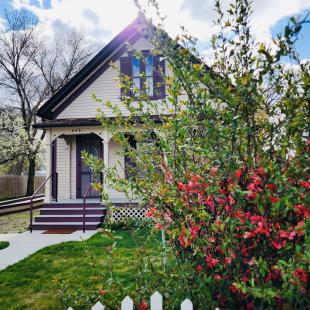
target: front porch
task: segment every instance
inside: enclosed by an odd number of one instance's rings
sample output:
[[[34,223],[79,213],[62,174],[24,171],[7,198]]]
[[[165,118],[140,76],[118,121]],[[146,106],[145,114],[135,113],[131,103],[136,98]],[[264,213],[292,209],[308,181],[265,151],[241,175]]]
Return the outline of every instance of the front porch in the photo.
[[[87,167],[83,161],[82,151],[84,150],[103,160],[104,164],[108,167],[116,167],[118,174],[121,178],[125,176],[125,158],[121,153],[122,149],[120,145],[115,142],[108,132],[104,131],[99,125],[95,127],[53,128],[46,131],[46,175],[51,177],[45,187],[45,203],[61,202],[62,203],[81,203],[85,195],[88,203],[99,201],[100,193],[93,189],[89,189],[91,183],[100,182],[106,188],[113,203],[124,203],[128,202],[124,194],[108,187],[104,179],[104,175],[94,175],[91,170]]]
[[[32,227],[33,230],[44,230],[67,229],[78,230],[82,229],[87,230],[94,230],[101,226],[104,220],[106,213],[106,206],[102,205],[99,192],[90,187],[92,183],[99,182],[104,186],[109,193],[112,202],[119,207],[135,201],[128,201],[124,194],[108,187],[107,183],[104,179],[104,175],[94,175],[90,169],[83,161],[82,151],[84,150],[102,159],[107,167],[116,167],[119,177],[125,177],[125,158],[121,153],[122,149],[120,145],[114,142],[113,138],[99,126],[84,126],[78,127],[74,127],[46,128],[46,176],[51,178],[45,183],[45,196],[43,208],[40,209],[40,215],[35,218]]]

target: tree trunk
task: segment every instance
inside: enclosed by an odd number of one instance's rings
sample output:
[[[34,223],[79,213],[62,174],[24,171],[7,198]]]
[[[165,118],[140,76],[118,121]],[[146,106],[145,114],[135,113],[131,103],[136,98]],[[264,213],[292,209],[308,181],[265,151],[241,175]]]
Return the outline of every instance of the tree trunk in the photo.
[[[28,161],[29,161],[28,175],[27,184],[27,189],[26,196],[30,196],[33,195],[34,191],[34,187],[35,169],[36,167],[35,162],[36,156],[34,155],[30,157],[29,157]]]

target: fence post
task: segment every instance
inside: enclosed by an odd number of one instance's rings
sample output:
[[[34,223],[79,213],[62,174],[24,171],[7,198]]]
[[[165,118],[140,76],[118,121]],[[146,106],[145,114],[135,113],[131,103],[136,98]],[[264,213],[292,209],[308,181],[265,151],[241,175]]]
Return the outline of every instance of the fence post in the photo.
[[[191,301],[192,300],[186,299],[182,302],[181,306],[181,310],[193,310],[193,305]]]
[[[104,308],[104,304],[103,306],[99,301],[90,309],[95,310],[104,310],[105,306]]]
[[[133,300],[128,296],[126,296],[123,300],[121,304],[121,310],[133,310]]]
[[[150,302],[150,306],[151,308],[149,309],[154,310],[162,310],[163,308],[163,298],[161,294],[157,291],[151,296]]]

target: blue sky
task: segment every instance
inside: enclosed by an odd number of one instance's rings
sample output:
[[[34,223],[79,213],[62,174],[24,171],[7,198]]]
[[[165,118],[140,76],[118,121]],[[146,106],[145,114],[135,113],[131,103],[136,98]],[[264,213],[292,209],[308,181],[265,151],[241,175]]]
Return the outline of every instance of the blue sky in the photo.
[[[132,0],[20,0],[0,0],[0,17],[4,9],[8,9],[12,7],[25,9],[31,12],[37,16],[40,25],[43,25],[46,33],[51,34],[58,32],[62,32],[67,29],[74,28],[82,29],[90,39],[95,40],[103,45],[131,21],[136,15],[136,9]],[[166,28],[171,35],[175,35],[180,32],[180,26],[183,25],[195,36],[199,39],[199,46],[203,48],[207,48],[213,29],[212,22],[215,18],[215,14],[213,8],[213,0],[158,0],[162,13],[167,16],[166,21]],[[283,30],[291,15],[305,14],[307,10],[310,11],[310,0],[253,0],[253,6],[254,14],[252,19],[254,35],[260,40],[270,42],[271,36]],[[301,33],[301,38],[297,45],[297,50],[303,58],[310,58],[310,24],[306,24]],[[227,7],[229,0],[222,0],[223,8]],[[142,3],[148,0],[141,0]]]
[[[302,58],[310,58],[310,24],[308,23],[309,24],[304,24],[300,34],[300,38],[296,45],[296,48]],[[278,22],[271,28],[272,34],[275,35],[280,32],[283,32],[284,27],[286,26],[289,21],[289,17],[284,17],[286,18],[283,18]],[[306,11],[305,11],[302,13],[303,17],[306,13]],[[309,0],[309,2],[310,4],[310,0]]]

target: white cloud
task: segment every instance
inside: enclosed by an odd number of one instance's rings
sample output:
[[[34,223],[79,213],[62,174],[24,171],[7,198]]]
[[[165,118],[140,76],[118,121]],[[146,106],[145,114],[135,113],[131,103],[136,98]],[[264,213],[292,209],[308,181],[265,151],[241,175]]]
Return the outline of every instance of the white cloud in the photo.
[[[30,10],[38,16],[40,23],[45,25],[46,29],[50,31],[60,31],[62,27],[69,28],[83,28],[90,38],[101,42],[105,42],[110,39],[135,18],[137,13],[133,0],[51,0],[50,8],[43,8],[43,0],[38,1],[39,5],[31,4],[30,0],[13,0],[13,3],[16,8],[24,7]],[[158,0],[161,12],[166,16],[166,26],[169,33],[173,36],[180,33],[180,26],[184,26],[195,36],[200,40],[204,42],[210,39],[211,35],[215,30],[211,25],[216,15],[213,8],[214,0]],[[253,0],[253,6],[254,14],[252,20],[253,30],[258,38],[268,41],[271,36],[271,27],[284,17],[300,13],[303,9],[310,8],[309,0]],[[222,0],[224,7],[227,7],[229,0]],[[148,0],[142,0],[144,4]]]
[[[254,11],[251,21],[253,31],[256,37],[261,40],[269,41],[271,37],[271,27],[283,18],[300,13],[306,9],[310,9],[310,4],[309,0],[253,0],[252,10]],[[213,8],[213,0],[182,0],[182,9],[188,11],[192,18],[211,24],[216,16],[216,14]],[[221,0],[224,9],[228,7],[228,4],[232,1],[226,0]]]

